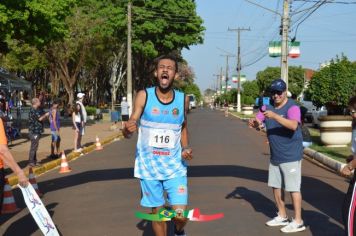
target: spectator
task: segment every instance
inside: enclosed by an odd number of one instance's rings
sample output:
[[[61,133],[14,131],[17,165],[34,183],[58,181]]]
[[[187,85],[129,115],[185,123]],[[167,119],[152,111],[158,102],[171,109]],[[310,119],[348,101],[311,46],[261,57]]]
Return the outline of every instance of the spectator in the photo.
[[[121,107],[121,122],[122,120],[121,125],[122,123],[121,127],[123,128],[125,124],[125,122],[127,122],[129,118],[129,107],[130,109],[128,102],[125,100],[127,100],[126,97],[124,97],[122,98]]]
[[[80,105],[80,109],[79,109],[81,113],[81,118],[83,122],[82,130],[82,134],[80,135],[84,135],[86,122],[87,122],[87,114],[84,104],[83,106],[83,102],[85,95],[84,93],[78,93],[77,95],[78,101],[77,99],[76,105]]]
[[[41,104],[38,98],[33,98],[32,101],[32,108],[30,109],[29,116],[29,137],[31,141],[31,145],[29,155],[29,166],[31,167],[38,166],[37,159],[37,151],[39,144],[40,137],[44,130],[43,125],[43,120],[47,118],[49,116],[49,112],[45,113],[44,112],[40,107]]]
[[[81,106],[77,103],[72,113],[72,117],[73,125],[75,130],[74,141],[74,152],[82,153],[81,141],[83,132],[84,123],[83,114],[82,116]]]
[[[51,147],[51,153],[50,158],[55,159],[59,157],[60,153],[60,144],[61,140],[60,133],[60,114],[58,110],[59,104],[60,104],[59,100],[54,100],[50,109],[49,114],[49,118],[51,133],[52,138]]]
[[[28,180],[24,172],[18,165],[14,159],[7,146],[7,139],[5,134],[4,125],[2,119],[0,119],[0,213],[2,210],[2,208],[4,196],[5,176],[4,164],[5,164],[17,175],[19,184],[25,188],[28,184]]]
[[[224,109],[225,117],[228,117],[228,103],[225,99],[224,101]]]
[[[356,200],[356,196],[355,185],[356,176],[355,174],[350,182],[348,190],[345,196],[342,209],[342,213],[345,229],[346,235],[356,235],[356,223],[355,216],[356,218],[355,209]],[[343,168],[341,172],[345,175],[351,175],[353,170],[356,168],[356,95],[350,99],[349,104],[350,115],[351,115],[353,119],[352,132],[352,144],[351,149],[352,153],[347,160],[348,164]],[[353,219],[353,221],[350,220]]]
[[[277,216],[266,223],[269,226],[285,226],[280,230],[285,233],[290,233],[302,231],[306,229],[301,216],[301,210],[302,196],[300,191],[301,185],[301,162],[303,154],[302,135],[300,126],[301,122],[301,115],[299,106],[291,99],[288,99],[286,83],[281,78],[273,81],[270,88],[274,105],[269,105],[257,114],[256,118],[249,121],[249,126],[257,128],[264,122],[266,127],[268,140],[270,145],[270,150],[271,156],[269,168],[268,186],[272,187],[274,196],[278,210]],[[290,222],[288,218],[284,201],[284,189],[291,193],[292,201],[294,208],[294,219]]]

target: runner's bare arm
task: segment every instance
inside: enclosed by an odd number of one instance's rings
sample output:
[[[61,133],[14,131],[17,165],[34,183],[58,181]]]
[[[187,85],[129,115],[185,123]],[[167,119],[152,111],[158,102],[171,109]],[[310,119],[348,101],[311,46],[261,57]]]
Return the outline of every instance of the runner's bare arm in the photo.
[[[126,138],[128,138],[133,132],[137,131],[137,122],[140,118],[144,108],[146,100],[146,95],[147,97],[145,90],[142,90],[137,93],[134,103],[133,111],[129,120],[125,123],[125,127],[123,129],[123,133]]]
[[[182,127],[181,136],[181,144],[183,149],[182,153],[182,157],[186,160],[191,160],[192,158],[192,151],[190,147],[189,149],[188,131],[187,120],[187,116],[189,104],[189,97],[185,97],[185,103],[184,118],[185,116],[184,122]]]

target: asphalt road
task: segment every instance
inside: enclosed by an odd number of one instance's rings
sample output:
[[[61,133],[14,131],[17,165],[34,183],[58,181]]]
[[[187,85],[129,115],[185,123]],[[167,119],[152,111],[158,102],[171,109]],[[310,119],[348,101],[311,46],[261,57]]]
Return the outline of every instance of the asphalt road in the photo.
[[[195,152],[188,171],[189,180],[190,207],[200,208],[202,213],[207,214],[223,212],[226,218],[208,223],[190,222],[186,228],[187,234],[193,236],[208,235],[214,236],[259,235],[280,235],[279,228],[268,228],[264,223],[276,214],[272,193],[267,186],[267,175],[269,152],[265,137],[260,133],[247,127],[245,123],[233,117],[225,118],[222,112],[196,109],[189,116],[189,128],[191,146]],[[43,201],[62,235],[141,235],[153,235],[149,222],[139,220],[134,217],[134,211],[146,211],[139,207],[140,194],[139,181],[133,178],[133,169],[136,137],[129,140],[122,140],[105,147],[103,151],[96,151],[69,163],[73,171],[68,174],[58,174],[58,169],[37,178],[41,190],[44,194]],[[303,160],[303,178],[302,182],[303,204],[303,217],[308,229],[295,235],[343,235],[343,228],[341,218],[341,203],[348,184],[343,178]],[[41,235],[27,209],[14,215],[0,215],[0,235]],[[19,206],[23,208],[24,204],[18,190],[14,190],[15,197]],[[287,194],[286,200],[289,211],[289,217],[293,216],[290,198]]]

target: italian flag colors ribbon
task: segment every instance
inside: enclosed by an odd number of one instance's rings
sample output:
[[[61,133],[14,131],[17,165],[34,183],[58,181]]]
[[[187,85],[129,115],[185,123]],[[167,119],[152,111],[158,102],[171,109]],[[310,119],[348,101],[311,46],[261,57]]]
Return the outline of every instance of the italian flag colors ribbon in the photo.
[[[156,214],[149,214],[140,212],[136,212],[135,215],[138,218],[151,221],[169,221],[173,218],[177,217],[178,218],[186,218],[190,220],[191,221],[197,221],[201,222],[210,221],[216,220],[224,217],[224,213],[219,213],[215,214],[207,215],[200,214],[200,210],[197,208],[190,210],[181,211],[181,212],[173,210],[170,210],[163,208]]]

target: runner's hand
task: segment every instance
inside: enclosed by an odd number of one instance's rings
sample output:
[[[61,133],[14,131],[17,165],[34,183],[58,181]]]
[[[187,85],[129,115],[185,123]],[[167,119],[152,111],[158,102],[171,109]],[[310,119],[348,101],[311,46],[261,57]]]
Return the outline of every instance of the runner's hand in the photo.
[[[29,183],[28,179],[25,175],[22,169],[17,175],[18,179],[18,183],[23,187],[27,187],[28,183]]]
[[[186,148],[188,149],[184,149],[182,153],[182,158],[185,160],[191,160],[193,158],[192,153],[192,149],[190,148]]]
[[[138,129],[136,120],[130,120],[125,123],[124,132],[123,132],[125,137],[129,137],[132,133],[137,131],[137,129]]]

